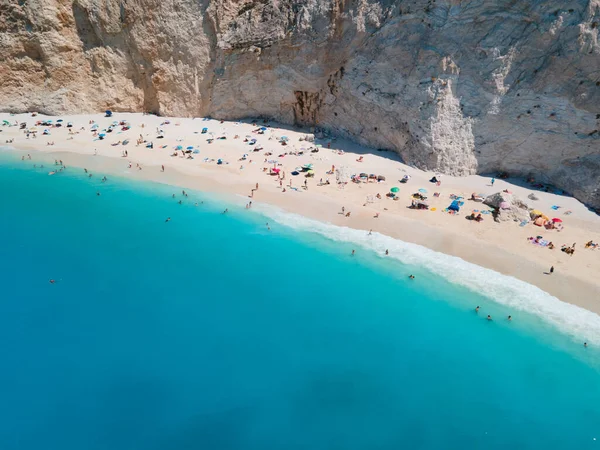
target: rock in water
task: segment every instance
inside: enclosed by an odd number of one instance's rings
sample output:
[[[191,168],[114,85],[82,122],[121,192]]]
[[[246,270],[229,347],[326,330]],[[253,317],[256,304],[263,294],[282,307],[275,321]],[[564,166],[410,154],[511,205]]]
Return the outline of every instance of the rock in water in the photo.
[[[43,2],[9,1],[0,5],[2,60],[0,67],[0,109],[16,112],[36,110],[47,113],[99,112],[106,109],[155,112],[166,115],[191,116],[210,115],[224,120],[264,114],[285,123],[323,127],[367,145],[397,151],[406,162],[434,171],[458,175],[505,170],[518,177],[532,174],[540,181],[557,185],[592,206],[600,207],[600,45],[598,40],[600,0],[468,0],[459,2],[444,0],[362,0],[350,3],[337,0],[292,0],[266,1],[244,0],[200,0],[187,2],[156,0],[47,0]]]

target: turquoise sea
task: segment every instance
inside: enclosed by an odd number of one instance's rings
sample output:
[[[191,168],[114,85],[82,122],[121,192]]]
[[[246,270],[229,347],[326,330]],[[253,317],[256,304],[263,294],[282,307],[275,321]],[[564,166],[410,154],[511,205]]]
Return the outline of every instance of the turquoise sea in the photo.
[[[583,348],[576,335],[539,316],[513,309],[508,299],[482,297],[463,283],[452,283],[440,275],[434,260],[422,266],[414,259],[402,262],[347,241],[334,239],[309,227],[287,227],[283,221],[197,192],[184,199],[179,188],[112,178],[101,184],[99,173],[89,180],[76,168],[48,177],[48,169],[34,169],[32,163],[4,155],[0,170],[0,362],[0,449],[7,450],[361,449],[600,449],[600,374],[596,347]]]

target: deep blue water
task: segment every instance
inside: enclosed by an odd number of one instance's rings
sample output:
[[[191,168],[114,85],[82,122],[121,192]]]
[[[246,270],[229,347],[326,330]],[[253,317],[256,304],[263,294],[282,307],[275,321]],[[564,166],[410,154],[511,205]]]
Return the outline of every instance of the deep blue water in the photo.
[[[224,204],[192,194],[181,206],[169,196],[181,189],[111,179],[105,184],[84,178],[77,168],[52,177],[26,162],[6,160],[0,167],[0,284],[0,450],[269,449],[579,449],[600,448],[600,381],[598,370],[571,344],[557,344],[563,337],[537,333],[516,323],[488,322],[471,311],[471,304],[487,303],[472,293],[421,272],[414,282],[404,276],[413,269],[394,262],[384,265],[373,255],[349,256],[349,249],[308,233],[298,233],[274,225],[268,232],[263,216],[230,206],[230,214],[221,214]]]

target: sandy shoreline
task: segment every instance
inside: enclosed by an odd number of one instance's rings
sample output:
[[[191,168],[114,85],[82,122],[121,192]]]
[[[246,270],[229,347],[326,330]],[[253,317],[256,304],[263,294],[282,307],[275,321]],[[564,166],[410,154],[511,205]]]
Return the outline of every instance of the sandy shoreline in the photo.
[[[307,130],[269,128],[262,134],[252,133],[264,124],[238,123],[198,119],[170,119],[139,114],[117,114],[111,119],[99,115],[63,116],[62,128],[37,127],[39,137],[27,139],[18,126],[2,126],[0,145],[8,145],[20,152],[39,151],[47,154],[44,159],[62,159],[67,166],[85,167],[98,175],[113,174],[210,192],[248,196],[257,182],[259,187],[250,201],[271,204],[290,212],[336,225],[376,232],[462,258],[467,261],[528,282],[566,302],[600,313],[600,250],[583,249],[586,241],[600,242],[600,218],[575,199],[551,193],[534,191],[539,198],[531,206],[563,220],[565,229],[548,231],[530,224],[520,228],[517,223],[495,223],[489,215],[479,224],[464,219],[474,209],[487,209],[482,204],[466,201],[459,215],[453,216],[441,211],[451,203],[450,193],[468,198],[473,191],[488,195],[507,188],[525,200],[532,190],[504,180],[497,180],[492,188],[489,178],[477,176],[462,178],[443,176],[440,187],[428,182],[432,175],[404,165],[391,153],[381,153],[343,140],[319,139],[312,143],[298,140],[309,134]],[[345,174],[372,173],[385,176],[386,182],[349,184],[340,189],[336,183],[336,175],[326,175],[333,164]],[[101,141],[92,135],[90,120],[98,122],[98,130],[106,129],[114,120],[130,122],[131,129],[122,132],[118,126]],[[430,204],[436,211],[409,210],[411,195],[419,189],[426,189]],[[39,119],[59,119],[42,116],[0,114],[0,121],[26,122],[29,129]],[[295,167],[312,164],[316,176],[307,180],[308,190],[303,189],[304,176],[290,176]],[[538,235],[553,242],[558,247],[552,250],[528,243],[527,237]],[[191,159],[170,156],[178,145],[199,150]],[[281,187],[277,177],[262,171],[266,168],[276,167],[286,174]],[[562,244],[570,245],[577,242],[575,255],[569,256],[559,250]],[[400,188],[398,202],[384,197],[394,185]],[[135,144],[140,135],[154,148]],[[398,182],[406,173],[412,177],[406,185]],[[302,156],[283,154],[304,149]],[[342,207],[351,212],[350,218],[340,214]],[[318,186],[320,178],[331,181],[329,185]],[[556,272],[551,276],[544,274],[552,265]],[[288,145],[282,146],[279,139],[288,136]],[[246,136],[257,141],[254,145],[244,141]],[[73,135],[69,134],[68,122],[73,122]],[[41,135],[44,128],[49,128],[50,136]],[[321,145],[315,154],[310,151],[316,144]],[[552,205],[562,206],[557,212],[550,209]],[[260,146],[264,149],[254,153],[255,146]],[[433,192],[440,192],[439,198],[433,198]],[[209,128],[206,134],[201,133],[202,128]],[[126,149],[128,158],[120,156]],[[240,161],[244,153],[248,155],[246,160]],[[224,164],[215,163],[220,157]],[[96,149],[99,157],[92,157]]]

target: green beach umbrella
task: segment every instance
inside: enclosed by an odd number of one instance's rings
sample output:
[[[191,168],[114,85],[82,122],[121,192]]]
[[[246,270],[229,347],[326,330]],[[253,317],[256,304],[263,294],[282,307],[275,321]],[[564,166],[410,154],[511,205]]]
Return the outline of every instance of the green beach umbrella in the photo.
[[[397,187],[393,187],[389,190],[393,193],[395,193],[399,192],[400,189]]]

